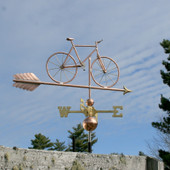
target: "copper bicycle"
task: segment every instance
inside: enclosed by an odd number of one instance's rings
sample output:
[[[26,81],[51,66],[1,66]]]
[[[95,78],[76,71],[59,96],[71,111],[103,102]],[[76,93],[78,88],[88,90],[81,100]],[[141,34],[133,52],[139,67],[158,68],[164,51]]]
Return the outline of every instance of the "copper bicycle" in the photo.
[[[46,67],[47,73],[51,79],[57,83],[65,84],[71,82],[75,77],[77,73],[78,67],[80,67],[84,68],[86,60],[90,58],[95,51],[97,54],[96,59],[92,62],[90,70],[90,73],[93,80],[99,86],[108,88],[113,86],[118,82],[119,76],[119,70],[118,66],[115,61],[111,58],[110,57],[100,56],[98,50],[98,44],[104,40],[97,41],[96,40],[95,45],[75,45],[73,42],[74,38],[67,38],[66,40],[70,41],[72,46],[69,52],[68,53],[64,52],[57,52],[51,55],[48,59],[46,63]],[[94,48],[92,52],[82,61],[79,56],[76,47],[90,47]],[[74,50],[74,51],[79,62],[80,63],[77,63],[71,54],[72,50]]]

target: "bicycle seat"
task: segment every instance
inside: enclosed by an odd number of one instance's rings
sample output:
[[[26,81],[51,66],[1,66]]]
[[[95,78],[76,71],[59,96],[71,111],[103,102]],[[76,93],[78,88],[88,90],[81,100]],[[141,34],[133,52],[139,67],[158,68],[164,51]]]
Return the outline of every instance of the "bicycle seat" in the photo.
[[[65,40],[69,41],[73,41],[75,39],[73,38],[68,38]]]

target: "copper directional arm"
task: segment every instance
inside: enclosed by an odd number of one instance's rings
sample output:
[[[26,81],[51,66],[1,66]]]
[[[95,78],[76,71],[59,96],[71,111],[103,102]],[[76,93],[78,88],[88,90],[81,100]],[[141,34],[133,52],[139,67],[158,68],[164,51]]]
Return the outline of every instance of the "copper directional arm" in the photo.
[[[69,110],[72,108],[69,106],[60,106],[58,107],[60,114],[61,117],[68,117],[68,114],[71,113],[82,113],[87,117],[95,117],[98,122],[98,113],[113,113],[112,117],[123,117],[123,114],[122,113],[118,114],[116,114],[120,111],[116,109],[118,109],[123,110],[123,106],[113,106],[113,110],[97,110],[92,106],[85,106],[84,103],[83,99],[81,99],[80,108],[80,110]]]

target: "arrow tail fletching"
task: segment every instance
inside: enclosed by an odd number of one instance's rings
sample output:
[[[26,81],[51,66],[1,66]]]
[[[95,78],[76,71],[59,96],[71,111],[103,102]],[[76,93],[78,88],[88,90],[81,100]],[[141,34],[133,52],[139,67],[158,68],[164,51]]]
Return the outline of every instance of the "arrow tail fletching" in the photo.
[[[19,74],[15,74],[14,77],[16,80],[29,80],[36,81],[40,81],[38,77],[37,76],[36,77],[34,73],[21,73]]]
[[[16,80],[18,81],[14,83],[13,86],[19,88],[26,90],[31,91],[35,90],[40,84],[34,84],[35,81],[40,81],[38,77],[34,75],[36,74],[32,73],[19,73],[21,74],[16,74],[12,77],[14,77],[14,81]],[[20,80],[27,80],[30,82],[25,83],[17,82]]]

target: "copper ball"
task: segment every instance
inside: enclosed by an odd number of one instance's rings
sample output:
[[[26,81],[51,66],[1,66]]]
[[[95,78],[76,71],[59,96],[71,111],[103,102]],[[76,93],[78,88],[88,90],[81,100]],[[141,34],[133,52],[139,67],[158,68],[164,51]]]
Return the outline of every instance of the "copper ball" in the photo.
[[[93,117],[87,117],[83,122],[83,128],[88,131],[92,131],[95,130],[98,124],[97,120]]]
[[[89,99],[86,101],[86,105],[89,106],[93,106],[94,102],[94,100],[93,99]]]

